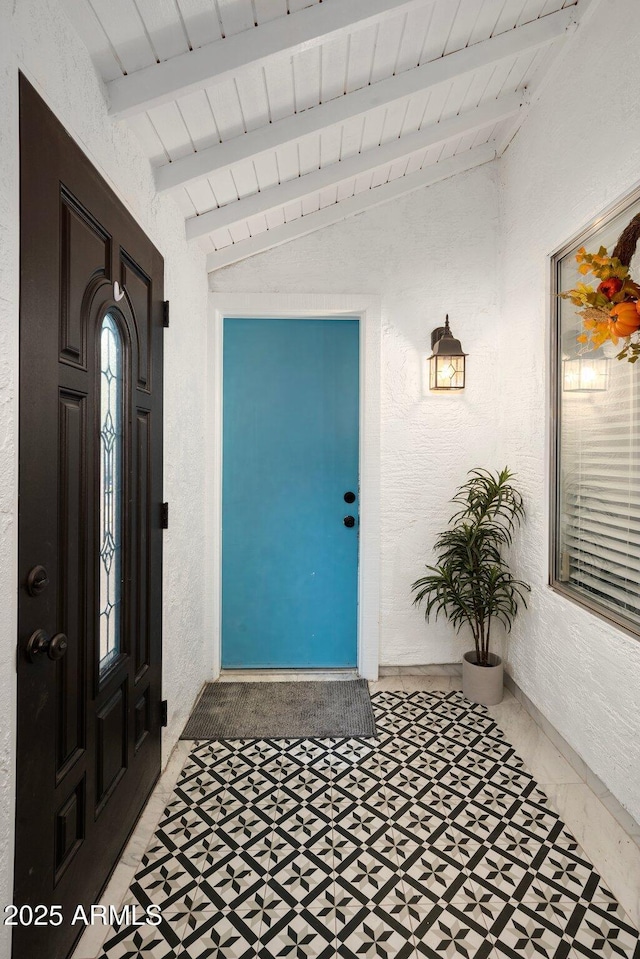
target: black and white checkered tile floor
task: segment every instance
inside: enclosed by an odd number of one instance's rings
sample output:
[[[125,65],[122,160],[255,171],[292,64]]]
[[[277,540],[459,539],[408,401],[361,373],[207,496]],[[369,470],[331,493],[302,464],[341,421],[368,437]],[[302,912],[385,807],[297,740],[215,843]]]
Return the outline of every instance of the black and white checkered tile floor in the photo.
[[[332,959],[363,959],[548,957],[558,959],[640,957],[639,935],[485,709],[470,704],[457,692],[373,693],[378,739],[196,742],[125,901],[162,906],[162,925],[113,929],[102,948],[105,959],[252,959]]]

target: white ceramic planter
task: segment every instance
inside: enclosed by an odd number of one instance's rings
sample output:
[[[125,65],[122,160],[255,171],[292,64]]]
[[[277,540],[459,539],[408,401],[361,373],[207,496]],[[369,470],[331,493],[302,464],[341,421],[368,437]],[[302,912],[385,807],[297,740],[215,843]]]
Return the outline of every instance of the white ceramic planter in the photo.
[[[476,662],[476,652],[474,650],[463,654],[462,666],[463,692],[468,701],[485,705],[494,705],[501,702],[503,698],[503,664],[501,659],[497,654],[488,653],[489,666],[479,666]]]

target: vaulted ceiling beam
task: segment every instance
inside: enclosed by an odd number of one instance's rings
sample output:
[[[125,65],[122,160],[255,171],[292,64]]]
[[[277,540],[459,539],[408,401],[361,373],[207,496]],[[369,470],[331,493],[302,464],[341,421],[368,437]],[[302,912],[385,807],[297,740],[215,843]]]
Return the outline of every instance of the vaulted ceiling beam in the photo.
[[[326,188],[434,146],[441,145],[515,115],[521,107],[522,97],[510,95],[427,127],[407,136],[391,140],[379,146],[293,179],[285,181],[273,187],[186,220],[186,234],[188,239],[195,239],[314,194]]]
[[[107,85],[111,116],[122,117],[134,115],[198,89],[232,79],[248,67],[262,66],[280,57],[288,57],[323,43],[342,33],[367,27],[390,15],[404,13],[417,7],[432,4],[435,0],[325,0],[290,15],[278,18],[232,36],[209,43],[201,47],[111,81]]]
[[[429,166],[421,170],[374,188],[272,229],[209,254],[207,258],[207,268],[210,272],[309,234],[379,205],[458,174],[495,159],[495,145],[487,144]]]
[[[234,164],[249,160],[307,136],[320,133],[326,127],[342,123],[375,109],[426,91],[435,86],[508,57],[549,44],[565,34],[573,22],[574,16],[569,8],[440,58],[299,113],[159,167],[156,171],[156,187],[160,193],[181,188],[214,172],[226,170]]]

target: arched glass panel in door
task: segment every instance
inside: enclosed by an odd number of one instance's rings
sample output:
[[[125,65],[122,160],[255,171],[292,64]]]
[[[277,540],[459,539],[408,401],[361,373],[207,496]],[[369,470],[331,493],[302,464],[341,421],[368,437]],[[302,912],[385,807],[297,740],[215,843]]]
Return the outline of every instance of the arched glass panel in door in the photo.
[[[123,358],[124,353],[122,335],[114,317],[108,312],[102,321],[100,347],[100,557],[99,597],[100,629],[100,651],[99,668],[101,676],[120,654],[122,630],[122,553],[124,464],[123,459],[123,401],[124,391]]]

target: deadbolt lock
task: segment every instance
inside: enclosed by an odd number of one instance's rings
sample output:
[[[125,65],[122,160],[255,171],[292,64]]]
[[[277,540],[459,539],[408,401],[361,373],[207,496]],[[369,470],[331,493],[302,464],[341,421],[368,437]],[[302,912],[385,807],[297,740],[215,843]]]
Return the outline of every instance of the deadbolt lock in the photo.
[[[48,574],[45,568],[41,565],[37,565],[30,570],[27,576],[26,587],[29,594],[35,597],[44,591],[49,584]]]

